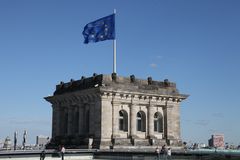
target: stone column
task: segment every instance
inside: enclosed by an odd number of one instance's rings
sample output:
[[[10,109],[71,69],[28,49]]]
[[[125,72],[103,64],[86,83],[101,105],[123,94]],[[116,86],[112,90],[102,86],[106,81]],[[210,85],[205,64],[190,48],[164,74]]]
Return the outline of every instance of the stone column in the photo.
[[[63,130],[63,134],[65,137],[68,133],[68,109],[69,108],[65,107],[64,106],[63,111],[64,116],[63,117],[64,119],[63,124],[64,122],[63,126],[64,126]]]
[[[95,126],[95,109],[94,111],[95,106],[94,105],[96,104],[92,103],[90,103],[88,104],[89,108],[89,134],[90,136],[94,136]]]
[[[52,114],[52,137],[55,137],[56,135],[56,131],[57,125],[56,121],[57,119],[56,115],[57,117],[56,112],[56,106],[52,105],[52,111],[53,109]]]
[[[60,126],[61,128],[60,123],[60,107],[58,106],[54,106],[53,109],[53,124],[54,136],[59,136],[60,134]]]
[[[60,131],[59,134],[62,135],[66,134],[64,133],[65,131],[64,132],[65,124],[65,114],[64,109],[62,106],[59,111],[60,111],[60,118],[59,116],[60,122],[60,129],[59,127]]]
[[[167,138],[168,142],[170,145],[175,144],[181,139],[180,136],[180,117],[179,105],[178,103],[173,101],[174,100],[170,100],[167,102],[166,109],[166,113],[167,117],[165,122],[167,123],[167,132],[166,130]]]
[[[74,107],[70,106],[68,108],[68,135],[73,135],[73,117],[74,119],[73,115],[74,117],[73,112],[73,108]]]
[[[101,133],[102,131],[102,138],[110,138],[111,140],[112,130],[112,106],[111,101],[103,100],[102,101],[101,112],[102,116],[101,117],[102,129]]]
[[[130,109],[130,133],[131,137],[135,137],[136,135],[136,113],[137,115],[136,110],[136,105],[135,104],[131,104]]]
[[[84,111],[84,128],[85,136],[89,137],[89,132],[90,122],[89,117],[90,119],[90,114],[89,105],[87,104],[85,104]]]
[[[95,104],[94,110],[95,114],[95,119],[94,117],[95,125],[95,137],[96,139],[100,139],[101,137],[101,126],[102,128],[101,123],[101,101],[98,99],[96,99]]]
[[[62,122],[61,115],[61,109],[59,106],[57,109],[57,129],[58,127],[57,131],[57,135],[60,136],[61,134],[61,120]]]
[[[74,135],[78,135],[79,129],[79,107],[78,106],[74,106]]]
[[[152,138],[154,135],[154,106],[150,104],[148,107],[148,134],[149,138]]]
[[[79,107],[79,128],[78,132],[80,136],[83,136],[84,134],[84,107],[85,106],[81,105],[77,107]]]
[[[120,103],[118,102],[114,102],[113,100],[112,105],[112,138],[116,138],[117,137],[118,127],[118,109],[117,108]]]
[[[101,133],[100,144],[99,148],[101,149],[105,148],[105,149],[110,147],[112,144],[111,140],[112,136],[112,105],[111,100],[113,99],[103,95],[101,98],[102,98],[101,105],[101,114],[100,112],[101,118]]]

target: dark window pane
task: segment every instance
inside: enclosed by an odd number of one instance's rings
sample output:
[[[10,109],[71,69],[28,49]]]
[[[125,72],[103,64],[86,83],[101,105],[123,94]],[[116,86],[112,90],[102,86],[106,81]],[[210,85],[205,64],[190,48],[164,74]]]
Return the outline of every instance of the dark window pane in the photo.
[[[119,119],[119,130],[124,130],[123,127],[123,119]]]
[[[140,131],[141,131],[141,119],[138,119],[137,122],[137,130]]]
[[[154,120],[154,131],[157,132],[157,122],[158,121]]]

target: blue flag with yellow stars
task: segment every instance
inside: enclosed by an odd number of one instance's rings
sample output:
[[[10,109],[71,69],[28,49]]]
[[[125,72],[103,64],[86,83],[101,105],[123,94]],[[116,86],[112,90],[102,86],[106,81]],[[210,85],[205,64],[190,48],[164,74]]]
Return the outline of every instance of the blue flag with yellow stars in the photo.
[[[90,42],[97,42],[106,40],[110,40],[115,39],[115,14],[114,14],[107,16],[97,20],[89,23],[85,26],[83,31],[82,33],[84,37],[84,43],[86,44]]]

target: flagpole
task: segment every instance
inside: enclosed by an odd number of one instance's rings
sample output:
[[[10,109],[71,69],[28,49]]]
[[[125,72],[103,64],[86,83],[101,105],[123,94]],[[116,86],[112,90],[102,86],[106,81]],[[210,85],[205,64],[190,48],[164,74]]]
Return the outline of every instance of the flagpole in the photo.
[[[116,22],[115,25],[115,39],[113,41],[113,73],[117,73],[116,68]],[[116,9],[114,9],[114,13],[116,16]]]

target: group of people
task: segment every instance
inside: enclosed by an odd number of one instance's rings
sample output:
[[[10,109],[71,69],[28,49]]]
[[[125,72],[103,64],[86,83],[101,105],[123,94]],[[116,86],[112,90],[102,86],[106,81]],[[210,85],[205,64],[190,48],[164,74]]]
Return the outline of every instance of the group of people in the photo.
[[[167,159],[171,160],[169,159],[171,159],[171,148],[169,147],[170,148],[166,148],[166,145],[163,145],[161,149],[161,151],[159,147],[156,148],[156,151],[158,160],[160,160],[160,158]]]
[[[171,150],[170,146],[169,148],[166,148],[166,145],[163,145],[161,149],[160,151],[160,149],[157,145],[157,147],[155,152],[157,153],[157,159],[160,160],[160,158],[161,158],[169,160],[171,159]],[[62,146],[59,148],[59,152],[60,150],[62,160],[64,160],[65,147],[63,146]],[[40,160],[44,160],[45,158],[45,150],[43,150],[40,155]]]
[[[61,156],[61,159],[64,160],[65,147],[64,146],[60,146],[62,147],[59,147],[59,151],[60,155],[58,156]],[[46,153],[44,149],[40,154],[40,160],[44,160],[46,155]]]

